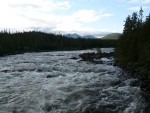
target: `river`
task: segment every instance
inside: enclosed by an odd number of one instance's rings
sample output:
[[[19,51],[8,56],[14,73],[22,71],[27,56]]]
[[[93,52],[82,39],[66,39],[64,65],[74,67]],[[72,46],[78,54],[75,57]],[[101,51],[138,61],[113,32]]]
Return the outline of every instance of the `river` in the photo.
[[[134,82],[138,81],[137,78],[130,77],[118,67],[113,65],[113,58],[102,58],[103,64],[95,64],[88,62],[83,61],[79,58],[79,54],[86,52],[92,52],[97,50],[82,50],[80,51],[63,51],[51,52],[29,53],[8,56],[4,57],[0,57],[0,113],[143,113],[146,107],[146,103],[139,86],[137,85],[133,85]],[[112,48],[106,49],[103,48],[102,51],[112,51]],[[77,57],[79,59],[70,59],[73,57]]]

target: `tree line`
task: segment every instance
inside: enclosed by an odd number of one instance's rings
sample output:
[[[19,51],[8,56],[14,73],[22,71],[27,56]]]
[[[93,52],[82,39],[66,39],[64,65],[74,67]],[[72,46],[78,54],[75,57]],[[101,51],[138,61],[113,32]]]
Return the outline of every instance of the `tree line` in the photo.
[[[33,52],[46,51],[63,50],[67,50],[86,49],[91,48],[110,47],[114,47],[116,43],[116,41],[112,40],[106,40],[96,39],[92,39],[76,38],[78,39],[72,38],[68,38],[63,35],[59,34],[59,35],[51,33],[46,33],[34,31],[25,32],[21,32],[11,33],[6,31],[8,30],[5,30],[0,32],[0,53],[1,57],[3,55],[15,54],[25,52]]]
[[[148,16],[147,15],[145,21],[143,18],[143,13],[142,6],[140,10],[137,14],[137,12],[134,12],[131,16],[129,15],[126,19],[124,26],[123,35],[122,33],[121,37],[118,41],[116,49],[115,56],[116,62],[120,65],[129,69],[135,71],[140,74],[145,75],[150,78],[149,74],[150,76],[150,13]]]

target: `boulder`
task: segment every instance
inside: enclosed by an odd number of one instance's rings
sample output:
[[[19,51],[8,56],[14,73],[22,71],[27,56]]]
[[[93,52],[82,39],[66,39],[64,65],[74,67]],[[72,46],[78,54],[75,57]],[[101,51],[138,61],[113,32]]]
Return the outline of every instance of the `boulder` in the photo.
[[[69,59],[77,60],[79,58],[75,57],[73,57]]]

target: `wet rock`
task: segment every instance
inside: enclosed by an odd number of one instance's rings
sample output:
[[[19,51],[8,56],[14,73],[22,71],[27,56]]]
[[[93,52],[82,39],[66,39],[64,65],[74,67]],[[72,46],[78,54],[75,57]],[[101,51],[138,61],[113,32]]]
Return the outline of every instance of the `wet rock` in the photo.
[[[95,104],[94,106],[92,105],[90,106],[89,106],[85,109],[83,109],[85,110],[81,112],[86,113],[118,113],[113,109],[116,109],[117,106],[113,105],[101,105],[97,107],[96,106]],[[113,112],[113,110],[114,110],[114,111]]]
[[[58,109],[59,107],[59,105],[55,105],[45,104],[45,107],[44,105],[43,110],[49,112],[54,109]]]
[[[11,70],[6,70],[8,69],[4,70],[1,70],[1,72],[7,73]]]
[[[73,57],[69,59],[77,60],[79,58],[75,57]]]
[[[100,59],[104,57],[111,57],[115,54],[113,52],[109,53],[105,53],[97,52],[98,53],[93,52],[91,53],[84,53],[79,55],[79,57],[81,57],[83,61],[87,61],[95,63],[99,63],[98,64],[103,62],[101,61],[97,61],[97,59]]]
[[[84,61],[88,61],[92,62],[94,60],[95,56],[95,52],[91,53],[84,53],[79,55],[82,59]]]
[[[120,80],[116,80],[110,83],[112,84],[110,85],[115,86],[121,84],[121,81]]]
[[[59,56],[65,56],[63,55],[56,55]]]
[[[150,93],[150,83],[149,85],[150,81],[150,80],[144,80],[144,82],[143,80],[140,86],[140,87],[144,92],[149,93]]]
[[[150,105],[147,105],[147,106],[144,113],[150,113]]]
[[[96,59],[100,59],[102,54],[103,53],[98,52],[97,54],[96,52],[94,58]]]
[[[58,77],[56,75],[47,75],[46,78],[51,78]]]
[[[36,69],[32,68],[34,69],[30,68],[32,69],[28,68],[30,69],[26,68],[21,68],[19,69],[15,69],[11,71],[13,72],[17,72],[15,71],[19,72],[30,71],[34,71]]]
[[[12,113],[18,113],[18,111],[17,110],[13,110]]]
[[[133,87],[138,86],[140,86],[140,84],[138,80],[134,80],[136,81],[131,82],[129,85]]]
[[[83,59],[80,61],[86,61],[91,62],[97,64],[101,64],[103,62],[100,60],[96,60],[101,58],[100,53],[97,53],[93,52],[91,53],[85,53],[78,55]]]
[[[43,69],[37,69],[37,72],[43,72]]]
[[[19,72],[30,71],[34,71],[36,69],[29,69],[19,68],[15,68],[13,69],[7,70],[9,69],[1,70],[0,72],[8,73],[9,72]]]
[[[101,57],[110,57],[114,56],[114,52],[109,52],[111,53],[101,53]]]
[[[95,107],[91,106],[87,108],[82,112],[85,113],[102,113],[98,111]]]
[[[93,63],[98,64],[102,64],[103,63],[100,59],[99,61],[95,60],[94,59]]]
[[[114,104],[106,104],[106,105],[101,105],[99,106],[99,111],[103,110],[103,112],[102,113],[117,113],[116,108],[117,108],[117,105]],[[100,113],[101,113],[101,112]]]

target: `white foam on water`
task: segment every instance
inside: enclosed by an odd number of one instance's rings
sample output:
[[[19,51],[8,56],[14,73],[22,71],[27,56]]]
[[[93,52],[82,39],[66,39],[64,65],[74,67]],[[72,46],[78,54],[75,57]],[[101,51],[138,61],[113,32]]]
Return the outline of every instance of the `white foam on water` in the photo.
[[[130,83],[137,79],[130,78],[122,80],[118,74],[119,68],[111,65],[107,65],[110,59],[103,58],[105,64],[93,64],[88,62],[80,61],[80,59],[74,60],[69,58],[75,57],[74,56],[78,58],[78,55],[85,52],[92,52],[96,50],[83,50],[81,51],[63,51],[53,52],[31,53],[27,53],[18,55],[14,55],[0,58],[0,113],[108,113],[106,112],[115,113],[144,113],[145,106],[144,105],[144,100],[141,95],[141,89],[137,86],[131,87]],[[109,51],[108,47],[106,50],[104,51]]]

